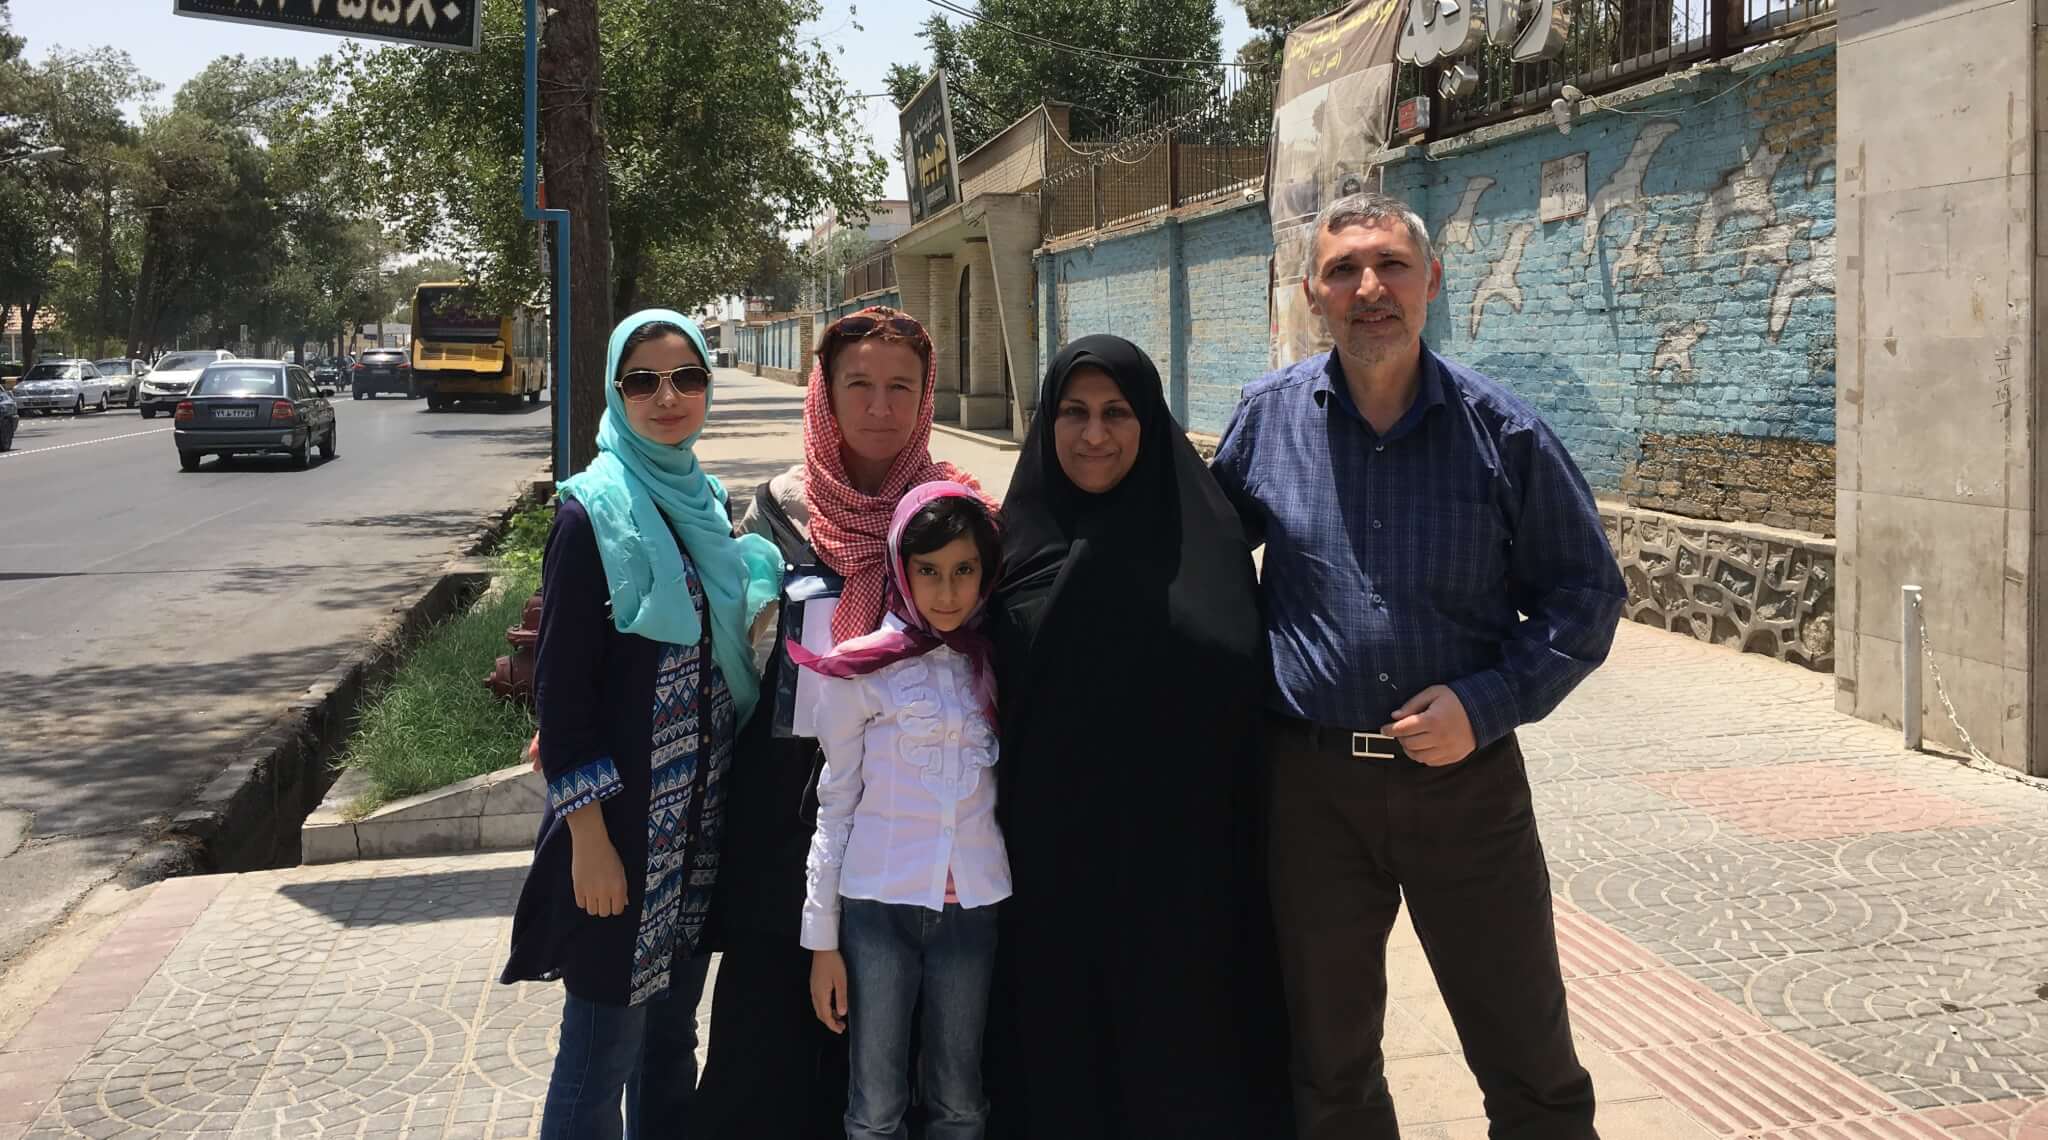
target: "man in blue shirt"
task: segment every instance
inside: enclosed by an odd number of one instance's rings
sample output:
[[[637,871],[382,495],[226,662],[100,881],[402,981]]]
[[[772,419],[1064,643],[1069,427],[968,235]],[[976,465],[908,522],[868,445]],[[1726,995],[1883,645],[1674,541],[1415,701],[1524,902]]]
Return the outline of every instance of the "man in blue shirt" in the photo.
[[[1265,543],[1262,583],[1275,686],[1268,695],[1272,896],[1292,1023],[1299,1130],[1304,1140],[1399,1137],[1381,1054],[1387,941],[1404,897],[1498,1136],[1584,1140],[1595,1136],[1593,1087],[1573,1048],[1557,954],[1549,885],[1515,727],[1544,716],[1607,655],[1626,593],[1588,488],[1558,439],[1529,406],[1491,379],[1434,355],[1420,337],[1443,276],[1423,222],[1399,200],[1358,194],[1324,208],[1306,253],[1304,292],[1336,348],[1248,384],[1212,467],[1255,541]]]

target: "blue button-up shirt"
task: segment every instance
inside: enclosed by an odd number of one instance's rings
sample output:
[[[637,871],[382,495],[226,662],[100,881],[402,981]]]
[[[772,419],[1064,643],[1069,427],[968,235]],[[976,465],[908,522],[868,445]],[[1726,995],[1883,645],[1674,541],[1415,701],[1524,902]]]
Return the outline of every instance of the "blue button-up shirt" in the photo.
[[[1424,346],[1417,401],[1386,434],[1376,433],[1355,406],[1334,354],[1314,356],[1248,385],[1214,460],[1213,472],[1242,515],[1253,541],[1266,543],[1261,584],[1276,685],[1268,700],[1278,712],[1331,726],[1376,732],[1407,699],[1430,685],[1447,684],[1460,698],[1482,747],[1547,714],[1602,661],[1610,647],[1626,593],[1590,490],[1558,438],[1530,407],[1493,380],[1435,355]]]

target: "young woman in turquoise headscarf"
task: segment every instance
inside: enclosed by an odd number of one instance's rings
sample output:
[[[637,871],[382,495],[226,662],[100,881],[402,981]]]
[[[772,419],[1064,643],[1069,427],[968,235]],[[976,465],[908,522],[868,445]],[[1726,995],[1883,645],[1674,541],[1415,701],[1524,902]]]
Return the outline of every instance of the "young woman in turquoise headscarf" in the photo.
[[[695,1016],[709,961],[701,940],[719,870],[724,778],[736,733],[758,698],[748,626],[781,586],[781,556],[772,543],[758,536],[733,537],[724,487],[700,466],[693,449],[713,401],[707,349],[697,325],[672,310],[647,310],[623,320],[611,336],[598,458],[565,484],[545,554],[535,694],[547,796],[535,858],[516,911],[505,982],[563,979],[567,988],[561,1036],[540,1134],[548,1140],[684,1135],[695,1075]]]

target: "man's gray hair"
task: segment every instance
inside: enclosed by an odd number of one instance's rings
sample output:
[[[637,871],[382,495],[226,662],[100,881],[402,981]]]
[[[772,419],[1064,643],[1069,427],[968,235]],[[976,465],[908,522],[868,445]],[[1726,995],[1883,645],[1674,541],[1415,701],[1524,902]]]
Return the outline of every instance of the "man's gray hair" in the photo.
[[[1375,192],[1362,192],[1338,198],[1325,206],[1318,215],[1304,248],[1302,270],[1304,280],[1316,277],[1319,244],[1321,234],[1357,225],[1378,225],[1392,220],[1405,227],[1426,265],[1436,260],[1432,242],[1423,219],[1401,199]]]

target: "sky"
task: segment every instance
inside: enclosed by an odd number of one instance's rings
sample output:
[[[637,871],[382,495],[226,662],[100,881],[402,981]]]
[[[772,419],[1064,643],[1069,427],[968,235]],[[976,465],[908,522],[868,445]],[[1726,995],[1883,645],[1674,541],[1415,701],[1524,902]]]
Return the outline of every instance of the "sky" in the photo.
[[[219,55],[289,56],[309,61],[333,49],[334,39],[325,35],[174,16],[170,0],[11,0],[14,32],[27,38],[30,58],[41,60],[54,45],[76,50],[105,45],[127,51],[143,72],[163,85],[157,98],[164,99]],[[937,10],[925,0],[823,0],[821,16],[806,29],[836,51],[839,69],[855,93],[884,93],[883,77],[892,63],[923,61],[926,48],[916,33],[928,14]],[[863,100],[862,123],[882,153],[891,153],[897,133],[895,108],[886,97]],[[1238,0],[1217,0],[1225,59],[1251,36]],[[891,186],[890,196],[901,196],[901,186]],[[516,3],[520,0],[489,0],[493,3]]]

